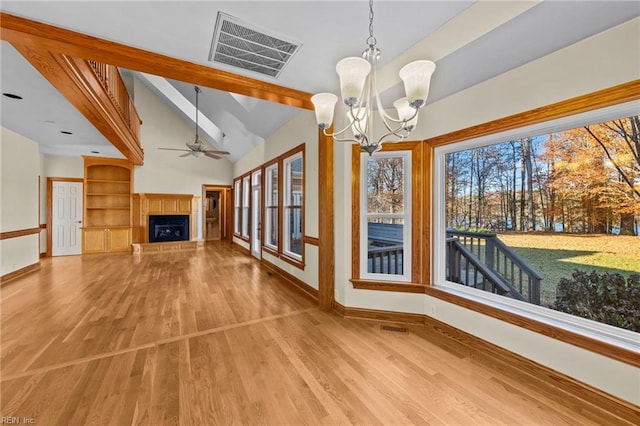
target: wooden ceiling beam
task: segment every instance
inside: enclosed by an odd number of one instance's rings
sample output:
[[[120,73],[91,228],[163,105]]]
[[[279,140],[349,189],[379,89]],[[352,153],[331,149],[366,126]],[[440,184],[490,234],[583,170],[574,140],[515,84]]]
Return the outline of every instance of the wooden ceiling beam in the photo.
[[[305,109],[313,110],[310,93],[281,86],[209,67],[92,36],[9,14],[0,11],[0,38],[13,44],[31,45],[54,52],[113,65],[131,70],[143,72],[202,86]]]

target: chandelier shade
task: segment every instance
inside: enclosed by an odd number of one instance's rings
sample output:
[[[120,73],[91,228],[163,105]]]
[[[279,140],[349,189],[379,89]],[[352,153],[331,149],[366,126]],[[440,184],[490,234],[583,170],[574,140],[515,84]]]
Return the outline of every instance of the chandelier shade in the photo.
[[[398,75],[403,82],[406,96],[393,103],[397,113],[397,118],[389,116],[382,105],[376,83],[376,69],[380,51],[376,46],[376,39],[373,35],[373,0],[369,0],[369,36],[366,41],[368,46],[360,57],[348,57],[339,61],[336,66],[336,71],[339,77],[342,100],[348,108],[346,115],[348,124],[342,129],[331,133],[326,132],[332,125],[337,96],[329,93],[316,94],[311,98],[316,114],[317,125],[326,135],[337,141],[358,143],[362,149],[370,154],[379,150],[383,142],[405,140],[415,128],[417,124],[419,110],[426,105],[432,75],[436,67],[434,62],[427,60],[414,61],[401,68]],[[373,135],[374,106],[386,130],[383,135],[374,140]]]
[[[409,63],[400,69],[399,76],[403,80],[406,95],[409,105],[415,108],[420,108],[425,105],[429,90],[431,77],[436,67],[434,62],[426,60],[420,60]]]
[[[403,129],[407,131],[412,131],[417,124],[418,116],[415,112],[415,108],[411,106],[407,97],[404,97],[397,100],[393,104],[398,114],[399,119],[405,122]]]
[[[338,100],[336,95],[329,93],[320,93],[312,96],[311,101],[313,104],[319,129],[328,129],[333,121],[335,106]]]
[[[362,94],[367,77],[371,70],[371,64],[365,59],[358,57],[347,57],[338,62],[336,66],[336,71],[339,76],[340,80],[341,93],[344,103],[349,106],[357,106]]]

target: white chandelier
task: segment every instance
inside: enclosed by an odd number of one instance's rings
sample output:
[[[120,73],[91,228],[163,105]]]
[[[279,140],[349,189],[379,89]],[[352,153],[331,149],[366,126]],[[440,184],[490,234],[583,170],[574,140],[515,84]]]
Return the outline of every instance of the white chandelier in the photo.
[[[368,48],[364,50],[362,57],[347,57],[338,62],[336,69],[340,79],[341,93],[343,101],[348,106],[347,117],[348,123],[342,130],[328,134],[327,129],[332,125],[335,107],[338,97],[330,93],[322,93],[312,96],[311,101],[314,106],[318,126],[326,136],[332,137],[337,141],[354,142],[359,144],[363,150],[371,154],[381,149],[381,144],[388,138],[394,138],[396,142],[406,139],[417,124],[419,109],[425,105],[429,90],[431,76],[435,70],[435,63],[427,60],[418,60],[405,65],[399,72],[399,77],[403,80],[406,96],[394,102],[398,117],[394,118],[388,115],[382,106],[377,88],[376,75],[376,64],[381,52],[376,46],[376,39],[373,35],[373,0],[369,0],[369,36],[366,41]],[[377,139],[373,138],[373,97],[380,117],[387,132]],[[351,128],[352,137],[348,134],[341,138]]]

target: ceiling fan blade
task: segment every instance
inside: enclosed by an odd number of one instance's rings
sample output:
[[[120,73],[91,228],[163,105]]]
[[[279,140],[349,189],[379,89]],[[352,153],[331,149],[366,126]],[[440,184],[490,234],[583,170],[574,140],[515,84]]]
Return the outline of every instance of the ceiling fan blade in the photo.
[[[224,158],[220,156],[215,154],[210,151],[205,151],[204,153],[207,157],[215,159],[219,159]]]
[[[165,150],[180,151],[191,152],[191,150],[183,149],[164,148],[157,148],[160,150]]]
[[[226,151],[212,150],[204,150],[205,153],[210,153],[218,155],[230,155],[230,152]]]
[[[189,151],[188,153],[180,155],[178,156],[181,157],[187,157],[192,155],[191,151],[190,153]]]

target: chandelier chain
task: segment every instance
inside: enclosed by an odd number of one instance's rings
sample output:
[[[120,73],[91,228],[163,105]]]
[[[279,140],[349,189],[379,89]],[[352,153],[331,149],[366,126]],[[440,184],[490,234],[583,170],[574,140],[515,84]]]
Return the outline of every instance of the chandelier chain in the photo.
[[[369,36],[366,41],[369,46],[371,47],[375,46],[377,41],[373,34],[373,21],[374,17],[373,4],[373,0],[369,0]]]

